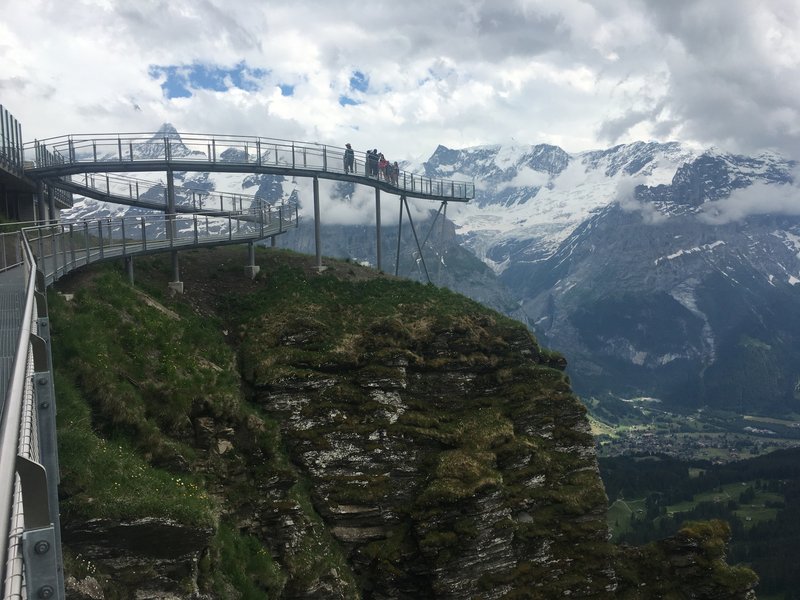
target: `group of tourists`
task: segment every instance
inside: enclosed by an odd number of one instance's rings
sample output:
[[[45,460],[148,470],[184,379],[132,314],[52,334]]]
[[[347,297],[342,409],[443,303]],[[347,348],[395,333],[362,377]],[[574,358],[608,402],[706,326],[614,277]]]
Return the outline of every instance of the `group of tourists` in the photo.
[[[398,184],[399,170],[399,166],[397,162],[391,163],[376,149],[366,151],[365,171],[365,175],[396,185]],[[354,152],[348,142],[344,154],[344,169],[345,173],[354,173],[354,165],[355,161]]]

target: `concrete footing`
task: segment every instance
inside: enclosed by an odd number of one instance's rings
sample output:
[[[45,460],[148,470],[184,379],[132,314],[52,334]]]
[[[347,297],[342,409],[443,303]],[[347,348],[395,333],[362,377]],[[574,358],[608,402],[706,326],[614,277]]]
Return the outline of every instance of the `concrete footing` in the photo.
[[[246,277],[247,275],[252,281],[260,271],[260,266],[256,265],[246,265],[244,268]]]
[[[169,282],[168,285],[169,290],[174,294],[184,294],[184,283],[181,281],[175,281],[173,282]]]

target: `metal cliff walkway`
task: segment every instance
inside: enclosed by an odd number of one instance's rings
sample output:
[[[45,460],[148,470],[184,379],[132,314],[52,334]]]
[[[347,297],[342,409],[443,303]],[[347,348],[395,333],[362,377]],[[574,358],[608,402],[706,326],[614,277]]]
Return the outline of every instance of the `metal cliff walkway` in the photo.
[[[365,185],[375,188],[378,265],[380,269],[380,191],[400,196],[400,228],[404,206],[413,231],[407,197],[442,202],[437,218],[449,201],[466,202],[474,197],[473,183],[437,179],[399,170],[390,176],[373,174],[371,158],[357,152],[352,170],[344,168],[344,150],[328,146],[265,138],[176,133],[72,135],[21,144],[21,130],[14,120],[10,138],[2,128],[3,140],[11,140],[12,160],[1,163],[4,175],[21,190],[17,196],[34,193],[40,207],[38,223],[14,223],[12,232],[0,233],[0,475],[0,581],[3,599],[42,598],[64,599],[64,581],[57,488],[59,476],[55,424],[55,401],[45,287],[73,270],[95,262],[123,258],[131,270],[133,256],[169,251],[176,276],[179,249],[226,244],[249,243],[251,267],[254,259],[253,244],[298,226],[298,205],[284,202],[273,206],[252,196],[180,188],[174,184],[174,172],[188,171],[269,174],[313,178],[314,212],[318,264],[321,268],[319,236],[319,178]],[[151,211],[144,216],[59,223],[56,209],[70,206],[72,193]],[[165,172],[167,185],[121,176],[117,173]]]

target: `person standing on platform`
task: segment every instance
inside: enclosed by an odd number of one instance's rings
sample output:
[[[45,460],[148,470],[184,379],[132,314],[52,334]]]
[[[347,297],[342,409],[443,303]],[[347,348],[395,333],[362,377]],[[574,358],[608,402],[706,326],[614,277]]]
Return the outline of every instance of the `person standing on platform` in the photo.
[[[387,161],[382,153],[380,153],[378,163],[378,178],[387,181],[386,172],[386,168],[389,163]]]
[[[346,149],[344,153],[344,168],[345,174],[354,172],[354,152],[351,147],[350,143],[346,143]]]

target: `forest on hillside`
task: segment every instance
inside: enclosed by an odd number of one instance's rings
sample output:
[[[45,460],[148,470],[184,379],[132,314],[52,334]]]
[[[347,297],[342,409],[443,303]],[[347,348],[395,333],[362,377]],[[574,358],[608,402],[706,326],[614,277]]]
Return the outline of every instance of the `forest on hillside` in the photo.
[[[755,570],[761,580],[757,590],[759,597],[786,600],[800,600],[800,572],[796,569],[800,561],[800,448],[774,452],[754,459],[718,465],[703,461],[687,462],[664,456],[632,456],[600,458],[601,473],[609,499],[609,524],[617,544],[641,544],[674,534],[685,521],[723,519],[731,525],[732,536],[728,558],[729,562],[746,564]]]

